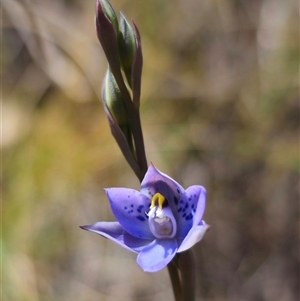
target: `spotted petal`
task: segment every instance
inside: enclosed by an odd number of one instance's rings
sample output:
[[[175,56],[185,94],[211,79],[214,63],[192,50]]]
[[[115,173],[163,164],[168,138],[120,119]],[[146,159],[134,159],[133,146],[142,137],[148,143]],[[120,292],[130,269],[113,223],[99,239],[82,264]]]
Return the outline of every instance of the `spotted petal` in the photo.
[[[178,250],[177,252],[179,253],[184,251],[192,247],[193,246],[202,239],[205,233],[209,228],[211,226],[207,225],[203,220],[200,225],[194,226],[191,228],[189,232],[180,245]]]
[[[162,173],[151,164],[148,169],[146,174],[141,184],[141,193],[142,193],[152,199],[153,195],[158,192],[162,194],[168,201],[171,208],[174,214],[176,215],[176,208],[181,197],[185,195],[185,192],[182,186],[178,184],[178,183],[168,176]]]
[[[176,253],[178,247],[176,239],[170,240],[166,239],[166,240],[159,239],[154,241],[150,244],[142,249],[137,258],[137,262],[144,271],[149,272],[157,272],[163,268],[172,260]]]
[[[152,240],[146,240],[138,238],[126,232],[118,222],[98,222],[91,225],[80,226],[82,229],[96,233],[109,239],[129,250],[134,252],[138,252],[144,247],[152,242]]]
[[[149,210],[150,204],[150,200],[146,196],[135,190],[126,188],[110,188],[105,190],[110,203],[111,208],[116,218],[124,229],[127,232],[136,237],[144,239],[155,239],[149,228],[147,216],[146,216],[145,212]]]
[[[178,234],[179,239],[184,238],[190,230],[193,225],[198,225],[202,218],[204,211],[205,207],[206,191],[204,187],[198,185],[194,185],[189,187],[185,192],[186,198],[182,198],[180,199],[177,211],[178,213],[177,219],[178,225]]]

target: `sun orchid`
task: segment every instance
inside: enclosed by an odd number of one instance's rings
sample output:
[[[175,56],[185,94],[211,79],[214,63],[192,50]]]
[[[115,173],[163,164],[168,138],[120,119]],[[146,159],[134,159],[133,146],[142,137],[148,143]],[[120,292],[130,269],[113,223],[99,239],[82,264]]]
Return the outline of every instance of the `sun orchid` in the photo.
[[[202,239],[206,231],[209,227],[202,219],[205,208],[206,192],[204,187],[197,185],[191,186],[185,190],[184,188],[171,178],[157,169],[151,164],[148,169],[142,182],[140,191],[126,188],[109,188],[105,190],[113,213],[118,221],[112,222],[97,222],[91,225],[82,226],[83,229],[97,233],[115,242],[123,247],[132,251],[138,253],[137,262],[144,271],[149,272],[155,272],[160,270],[166,266],[174,257],[178,253],[182,252],[190,248]]]

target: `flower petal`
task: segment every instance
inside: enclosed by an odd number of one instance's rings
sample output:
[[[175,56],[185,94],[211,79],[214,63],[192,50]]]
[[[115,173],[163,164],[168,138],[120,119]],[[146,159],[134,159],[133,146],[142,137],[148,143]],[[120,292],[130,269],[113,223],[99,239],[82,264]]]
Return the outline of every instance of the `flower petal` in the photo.
[[[176,208],[181,197],[185,195],[185,191],[181,185],[165,174],[156,169],[152,163],[148,169],[146,174],[141,184],[141,193],[149,197],[151,200],[155,193],[159,192],[167,199],[172,210],[175,216],[177,212]]]
[[[133,236],[126,232],[118,222],[98,222],[91,225],[79,226],[83,229],[89,231],[94,232],[111,240],[125,248],[131,250],[129,251],[138,252],[144,247],[152,242],[152,240],[147,240],[138,238]]]
[[[142,249],[137,258],[137,262],[144,271],[149,272],[157,272],[163,268],[172,260],[176,253],[178,247],[176,239],[171,240],[165,239],[167,240],[157,239],[147,246]]]
[[[179,253],[184,251],[192,247],[193,246],[202,239],[205,233],[209,228],[210,226],[205,223],[203,220],[200,225],[194,226],[191,229],[180,245],[178,250],[177,252]]]
[[[132,235],[139,238],[146,239],[155,239],[149,228],[147,216],[146,216],[145,212],[149,210],[150,204],[150,200],[146,196],[135,190],[126,188],[110,188],[105,190],[110,203],[111,208],[116,218],[124,229],[126,231]]]
[[[184,238],[192,227],[198,225],[202,218],[204,211],[205,207],[206,191],[204,187],[198,185],[194,185],[189,187],[185,192],[186,198],[182,198],[180,199],[177,211],[178,214],[177,219],[178,226],[178,231],[177,235],[180,239]]]

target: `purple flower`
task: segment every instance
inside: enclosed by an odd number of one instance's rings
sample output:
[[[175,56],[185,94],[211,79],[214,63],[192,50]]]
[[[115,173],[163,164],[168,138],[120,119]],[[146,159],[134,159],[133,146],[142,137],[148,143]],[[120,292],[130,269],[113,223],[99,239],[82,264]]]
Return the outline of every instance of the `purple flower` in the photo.
[[[138,253],[137,262],[144,271],[151,272],[155,272],[161,270],[172,260],[176,253],[182,252],[190,248],[202,239],[206,231],[209,227],[202,219],[205,208],[206,190],[201,186],[197,185],[191,186],[185,190],[176,182],[172,179],[158,170],[151,164],[141,184],[141,191],[125,188],[110,188],[105,190],[110,203],[111,208],[118,222],[97,222],[94,224],[80,227],[86,230],[97,233],[115,242],[123,247],[132,251]]]

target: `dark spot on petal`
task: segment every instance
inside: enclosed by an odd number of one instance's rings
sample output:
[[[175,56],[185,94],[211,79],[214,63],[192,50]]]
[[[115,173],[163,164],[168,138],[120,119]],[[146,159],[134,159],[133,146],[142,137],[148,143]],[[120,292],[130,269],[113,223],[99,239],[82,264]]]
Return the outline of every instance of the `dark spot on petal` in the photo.
[[[133,204],[130,205],[132,209],[134,206]]]
[[[192,199],[192,197],[190,197],[189,196],[188,201],[191,201]]]
[[[183,219],[186,215],[186,213],[185,213],[182,215]]]
[[[128,198],[130,198],[130,195],[128,195]]]
[[[177,187],[177,192],[180,193],[180,191]]]
[[[193,212],[196,212],[196,209],[193,209]]]
[[[181,199],[179,203],[183,204],[185,202],[182,200]]]
[[[195,205],[193,204],[192,203],[191,208],[194,209]]]
[[[124,209],[127,210],[127,207],[125,205]]]
[[[178,213],[182,211],[182,207],[180,207],[177,211]]]
[[[142,216],[140,215],[136,217],[137,219],[143,222],[144,220],[145,222],[145,218]]]
[[[138,206],[137,210],[140,214],[142,212],[142,208],[145,206],[141,205],[139,206]]]
[[[191,212],[189,215],[187,215],[185,219],[188,221],[189,220],[193,219],[193,216]]]
[[[137,210],[140,214],[141,213],[144,206],[145,205],[139,205]]]
[[[196,194],[194,194],[195,199],[196,198]]]
[[[178,204],[178,200],[175,196],[174,198],[174,202],[177,206]]]
[[[189,207],[188,203],[186,203],[185,208],[185,209]]]

